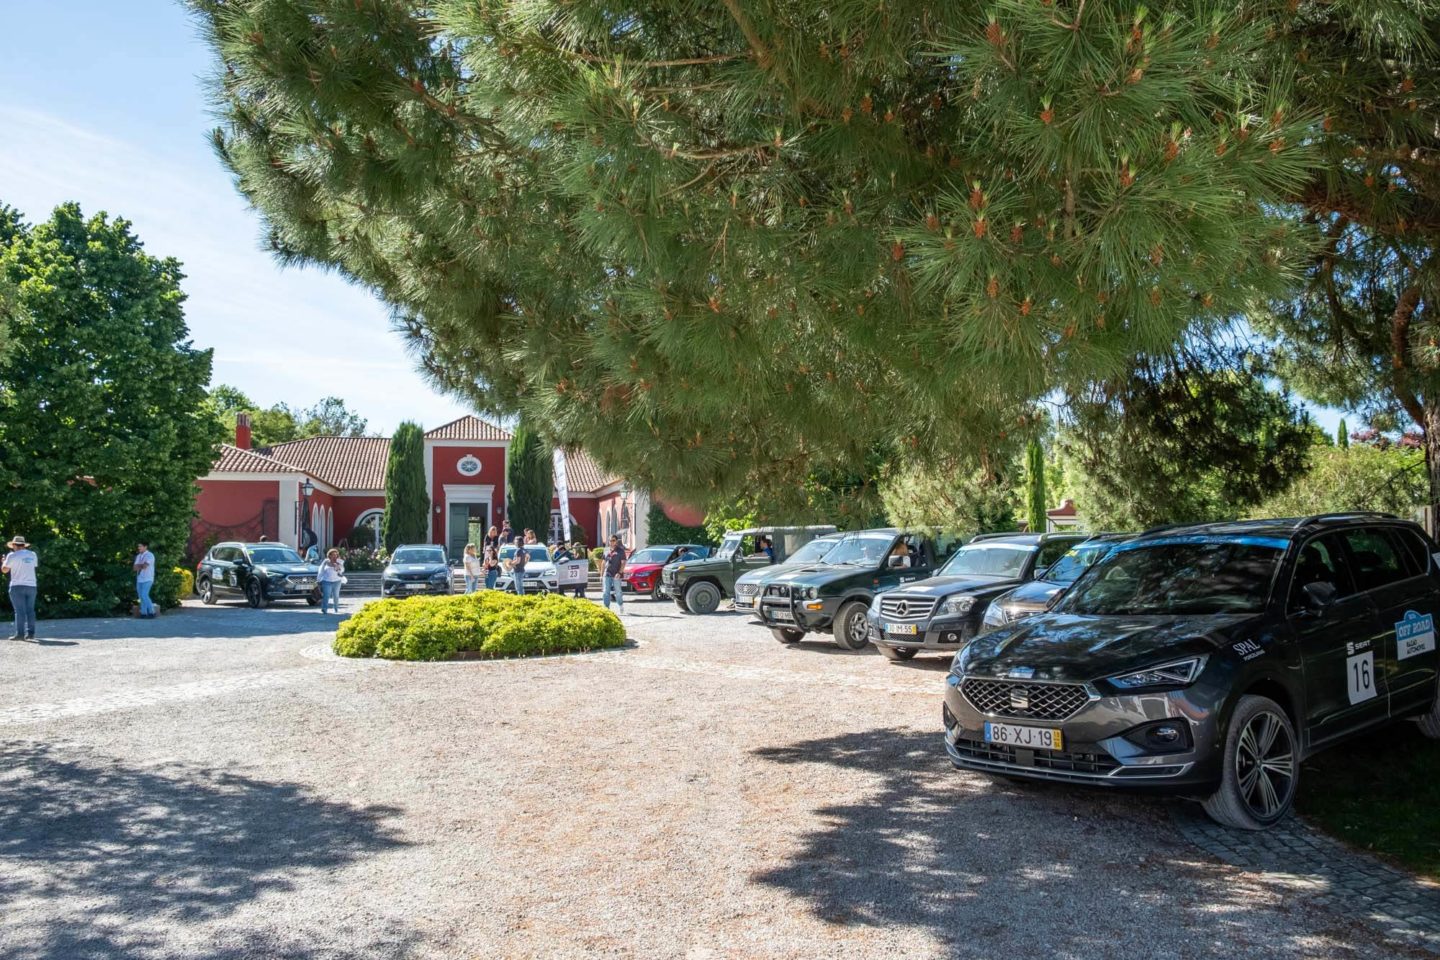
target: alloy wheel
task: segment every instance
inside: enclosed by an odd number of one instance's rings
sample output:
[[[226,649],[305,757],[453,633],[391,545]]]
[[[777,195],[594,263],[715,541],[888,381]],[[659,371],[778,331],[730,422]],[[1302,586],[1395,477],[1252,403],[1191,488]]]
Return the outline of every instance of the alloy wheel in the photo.
[[[1235,751],[1236,781],[1240,795],[1250,812],[1260,821],[1270,821],[1277,818],[1289,805],[1295,782],[1295,751],[1287,723],[1266,709],[1252,717],[1241,732]]]

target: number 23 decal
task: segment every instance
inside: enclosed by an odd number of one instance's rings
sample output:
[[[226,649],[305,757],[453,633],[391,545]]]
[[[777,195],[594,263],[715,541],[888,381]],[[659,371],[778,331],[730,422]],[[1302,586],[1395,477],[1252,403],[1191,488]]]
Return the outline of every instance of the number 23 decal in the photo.
[[[1353,705],[1374,698],[1376,694],[1374,679],[1374,654],[1372,650],[1346,658],[1346,667],[1349,701]]]

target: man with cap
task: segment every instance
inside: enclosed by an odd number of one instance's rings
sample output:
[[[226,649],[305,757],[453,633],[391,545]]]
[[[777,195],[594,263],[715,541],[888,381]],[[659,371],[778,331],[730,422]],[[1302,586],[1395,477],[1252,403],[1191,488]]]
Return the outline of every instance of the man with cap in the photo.
[[[35,609],[37,586],[36,571],[38,559],[23,536],[16,536],[7,543],[10,551],[0,562],[0,571],[9,577],[9,595],[15,614],[15,631],[9,640],[35,639]]]

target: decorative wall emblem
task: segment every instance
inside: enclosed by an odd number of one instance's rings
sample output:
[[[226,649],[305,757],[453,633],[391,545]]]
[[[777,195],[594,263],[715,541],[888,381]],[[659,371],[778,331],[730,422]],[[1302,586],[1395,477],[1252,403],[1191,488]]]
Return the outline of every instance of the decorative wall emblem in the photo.
[[[473,455],[467,454],[458,460],[456,466],[457,470],[462,476],[469,477],[473,477],[477,475],[481,472],[481,462]]]

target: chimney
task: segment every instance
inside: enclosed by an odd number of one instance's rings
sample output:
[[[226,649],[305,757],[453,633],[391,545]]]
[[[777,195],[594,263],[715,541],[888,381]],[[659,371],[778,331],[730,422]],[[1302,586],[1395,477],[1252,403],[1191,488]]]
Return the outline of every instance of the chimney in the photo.
[[[248,413],[241,412],[236,415],[235,438],[235,446],[241,449],[251,449],[252,445],[250,419]]]

